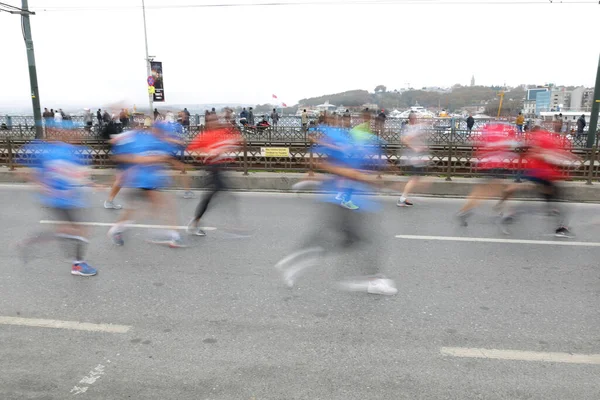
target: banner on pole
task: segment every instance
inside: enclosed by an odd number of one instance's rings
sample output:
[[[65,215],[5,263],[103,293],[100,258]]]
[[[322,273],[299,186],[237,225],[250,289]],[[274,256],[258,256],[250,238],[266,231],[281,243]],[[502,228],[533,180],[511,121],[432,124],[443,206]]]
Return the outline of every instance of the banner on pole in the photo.
[[[151,71],[152,75],[151,75],[154,80],[154,85],[153,102],[165,102],[164,90],[163,77],[162,62],[156,61],[151,61]]]

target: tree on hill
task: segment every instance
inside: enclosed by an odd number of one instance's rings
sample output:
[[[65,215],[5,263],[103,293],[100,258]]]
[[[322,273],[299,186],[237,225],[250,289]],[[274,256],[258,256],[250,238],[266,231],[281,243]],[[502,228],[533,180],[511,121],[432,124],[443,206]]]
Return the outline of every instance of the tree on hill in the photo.
[[[372,96],[367,90],[352,90],[345,92],[323,96],[303,99],[299,100],[299,104],[309,106],[314,106],[325,103],[328,100],[330,104],[337,105],[343,105],[349,107],[356,107],[373,101]]]
[[[382,85],[379,85],[375,87],[374,92],[377,93],[385,93],[387,89],[386,86]]]

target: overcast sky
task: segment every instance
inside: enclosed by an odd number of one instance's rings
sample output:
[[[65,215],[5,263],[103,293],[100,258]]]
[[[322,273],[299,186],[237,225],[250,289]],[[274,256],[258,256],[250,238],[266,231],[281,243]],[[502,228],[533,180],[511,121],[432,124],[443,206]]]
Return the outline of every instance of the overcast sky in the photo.
[[[600,8],[596,0],[582,5],[572,1],[537,4],[533,1],[462,2],[441,0],[385,0],[359,1],[312,0],[316,5],[170,8],[176,5],[197,5],[257,2],[248,0],[146,0],[150,55],[163,63],[166,104],[237,103],[270,103],[272,93],[290,105],[302,98],[353,89],[372,89],[381,83],[391,89],[406,87],[449,86],[456,83],[469,84],[472,74],[481,85],[555,82],[559,84],[593,86],[600,49],[597,30]],[[31,18],[42,107],[79,106],[95,107],[110,102],[123,100],[132,104],[147,105],[146,68],[141,0],[29,0],[29,7],[38,13]],[[28,106],[30,91],[25,47],[22,39],[19,16],[0,12],[0,35],[2,46],[0,105]],[[19,0],[2,0],[19,7]]]

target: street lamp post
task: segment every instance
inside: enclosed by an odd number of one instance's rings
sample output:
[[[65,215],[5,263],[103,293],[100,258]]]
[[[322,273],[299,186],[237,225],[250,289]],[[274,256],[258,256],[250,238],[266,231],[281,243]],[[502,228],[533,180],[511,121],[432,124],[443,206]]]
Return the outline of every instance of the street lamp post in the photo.
[[[147,32],[146,21],[145,4],[144,0],[142,0],[142,5],[144,24],[145,46],[146,57],[147,71],[147,77],[150,77],[152,73],[151,70],[151,63],[152,59],[150,58],[148,50],[148,43]],[[153,94],[149,92],[148,94],[149,98],[150,115],[152,115],[153,111]]]
[[[22,8],[20,8],[6,4],[0,2],[0,11],[9,12],[7,13],[20,15],[22,24],[23,36],[26,46],[29,71],[31,91],[31,95],[36,133],[36,139],[43,139],[43,130],[39,96],[39,91],[37,77],[34,49],[31,32],[29,16],[36,14],[28,9],[28,0],[22,0]]]
[[[588,129],[587,147],[590,148],[596,143],[596,134],[598,123],[598,117],[600,109],[600,58],[599,61],[597,73],[594,93],[593,95],[591,112],[590,121]]]
[[[28,7],[28,0],[22,0],[22,8],[23,12],[21,13],[24,38],[26,46],[30,80],[32,104],[34,116],[36,135],[37,139],[43,139],[43,132],[41,110],[39,95],[39,89],[38,84],[34,50],[29,15],[34,13],[29,12]]]

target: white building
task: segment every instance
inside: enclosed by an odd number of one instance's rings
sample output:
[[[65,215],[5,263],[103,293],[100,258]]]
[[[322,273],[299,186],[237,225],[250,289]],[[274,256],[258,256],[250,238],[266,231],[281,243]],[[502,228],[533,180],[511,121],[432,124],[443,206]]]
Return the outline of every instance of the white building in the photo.
[[[553,89],[551,92],[550,107],[555,110],[565,108],[569,108],[570,106],[571,92],[566,90],[566,88],[561,88],[559,89]]]
[[[535,116],[536,112],[536,103],[535,99],[533,100],[526,100],[524,101],[523,110],[523,114],[527,117],[531,117]]]

